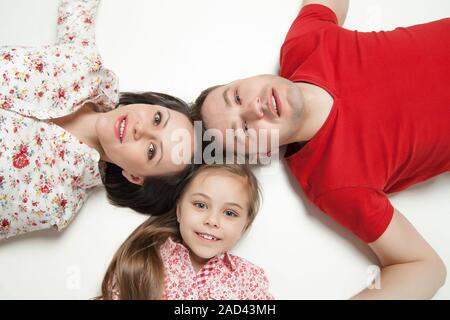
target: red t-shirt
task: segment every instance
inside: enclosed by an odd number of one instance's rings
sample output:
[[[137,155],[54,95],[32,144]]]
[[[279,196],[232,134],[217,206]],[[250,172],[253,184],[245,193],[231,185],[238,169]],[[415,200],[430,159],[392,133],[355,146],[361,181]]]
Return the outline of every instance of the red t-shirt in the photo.
[[[361,32],[346,30],[338,25],[335,13],[325,6],[314,4],[303,7],[290,29],[281,50],[280,63],[280,75],[295,82],[308,82],[319,86],[328,91],[334,98],[334,103],[327,119],[315,136],[300,149],[291,152],[293,145],[289,146],[286,161],[308,198],[321,209],[366,242],[373,242],[381,236],[390,223],[394,209],[385,194],[399,191],[413,184],[450,170],[450,18],[429,23],[383,32]]]

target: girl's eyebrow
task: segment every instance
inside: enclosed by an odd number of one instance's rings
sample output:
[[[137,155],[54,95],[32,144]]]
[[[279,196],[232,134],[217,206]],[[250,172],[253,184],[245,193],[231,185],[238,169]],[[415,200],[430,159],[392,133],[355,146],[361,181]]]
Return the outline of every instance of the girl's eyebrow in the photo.
[[[236,203],[232,202],[226,202],[225,205],[235,206],[240,208],[242,211],[243,209],[244,208],[240,205]],[[206,198],[210,200],[212,199],[207,195],[203,193],[193,193],[192,196],[201,196]]]

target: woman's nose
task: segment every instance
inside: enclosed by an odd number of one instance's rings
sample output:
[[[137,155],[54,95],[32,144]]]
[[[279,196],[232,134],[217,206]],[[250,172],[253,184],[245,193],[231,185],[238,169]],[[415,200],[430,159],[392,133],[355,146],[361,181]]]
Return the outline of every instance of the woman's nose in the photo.
[[[152,130],[151,125],[141,122],[143,121],[138,121],[134,127],[133,130],[134,130],[133,135],[134,133],[134,139],[137,140],[148,137],[154,136],[155,134],[154,130]]]

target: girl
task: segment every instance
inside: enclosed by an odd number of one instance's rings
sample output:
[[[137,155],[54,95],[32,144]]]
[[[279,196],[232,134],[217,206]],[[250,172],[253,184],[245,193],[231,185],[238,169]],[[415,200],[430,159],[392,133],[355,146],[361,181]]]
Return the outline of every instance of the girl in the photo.
[[[260,192],[257,180],[247,166],[235,165],[205,165],[192,174],[188,178],[174,208],[166,214],[156,217],[151,217],[135,230],[117,251],[107,271],[103,281],[101,298],[106,299],[274,299],[268,290],[268,281],[262,269],[241,258],[229,253],[252,223],[256,215],[259,205]]]
[[[68,225],[88,197],[88,190],[104,182],[110,200],[117,205],[130,207],[140,212],[158,214],[168,211],[173,200],[174,188],[189,172],[191,166],[170,157],[175,146],[184,148],[188,157],[193,155],[193,127],[188,116],[188,107],[183,101],[165,94],[153,93],[126,93],[119,96],[116,76],[103,66],[95,44],[94,19],[99,0],[64,0],[59,8],[58,25],[58,39],[56,45],[33,48],[17,47],[0,47],[0,239],[32,231],[54,227],[60,231]],[[188,138],[183,145],[176,145],[171,138],[173,132],[181,128]]]

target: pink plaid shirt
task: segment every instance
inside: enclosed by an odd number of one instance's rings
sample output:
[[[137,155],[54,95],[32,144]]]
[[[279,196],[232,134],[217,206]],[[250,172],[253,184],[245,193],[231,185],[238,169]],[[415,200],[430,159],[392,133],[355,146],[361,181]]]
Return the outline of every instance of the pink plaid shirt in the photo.
[[[163,264],[165,268],[165,288],[163,299],[174,300],[263,300],[271,300],[275,298],[269,293],[269,283],[263,269],[240,257],[227,253],[211,258],[196,275],[191,262],[188,249],[184,245],[170,238],[160,247],[160,252]],[[113,287],[113,299],[120,299],[120,293]]]

